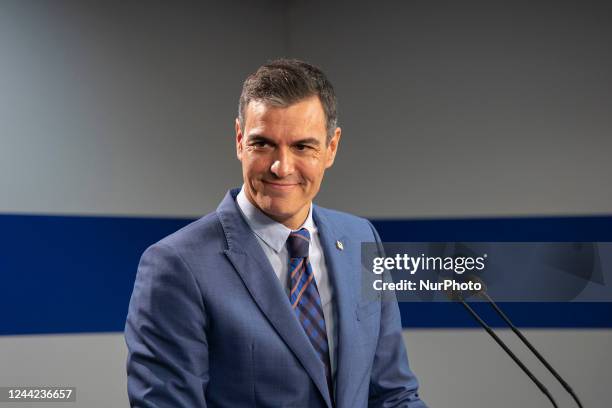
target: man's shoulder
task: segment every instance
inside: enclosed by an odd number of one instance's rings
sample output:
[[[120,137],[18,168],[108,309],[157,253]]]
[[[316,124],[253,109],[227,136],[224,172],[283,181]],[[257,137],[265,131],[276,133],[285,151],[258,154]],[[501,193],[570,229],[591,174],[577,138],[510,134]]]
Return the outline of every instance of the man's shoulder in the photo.
[[[314,209],[315,213],[321,221],[331,224],[331,225],[335,230],[342,231],[348,235],[355,236],[363,236],[370,237],[373,233],[374,228],[368,219],[345,212],[321,207],[317,205]]]
[[[359,224],[368,223],[369,221],[362,217],[356,215],[341,211],[333,209],[322,207],[318,205],[314,205],[314,211],[324,216],[330,220],[341,223],[350,224]]]
[[[197,248],[199,251],[209,249],[213,249],[219,252],[226,248],[225,235],[216,210],[188,224],[176,231],[156,242],[153,246],[165,246],[180,252]]]

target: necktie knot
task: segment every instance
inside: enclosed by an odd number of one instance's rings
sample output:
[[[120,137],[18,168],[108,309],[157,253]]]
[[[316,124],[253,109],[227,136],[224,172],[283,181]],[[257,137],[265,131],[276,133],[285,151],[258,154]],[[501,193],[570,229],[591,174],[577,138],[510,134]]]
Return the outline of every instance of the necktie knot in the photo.
[[[288,251],[290,258],[303,258],[308,257],[309,252],[310,236],[309,231],[305,228],[296,231],[292,231],[289,236],[287,240],[287,245]]]

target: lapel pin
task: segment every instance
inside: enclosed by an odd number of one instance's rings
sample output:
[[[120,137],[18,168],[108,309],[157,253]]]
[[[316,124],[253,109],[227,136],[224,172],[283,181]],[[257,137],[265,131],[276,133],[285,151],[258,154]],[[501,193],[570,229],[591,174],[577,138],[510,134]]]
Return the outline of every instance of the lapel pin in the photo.
[[[340,250],[342,251],[344,248],[343,243],[340,241],[336,241],[336,247]]]

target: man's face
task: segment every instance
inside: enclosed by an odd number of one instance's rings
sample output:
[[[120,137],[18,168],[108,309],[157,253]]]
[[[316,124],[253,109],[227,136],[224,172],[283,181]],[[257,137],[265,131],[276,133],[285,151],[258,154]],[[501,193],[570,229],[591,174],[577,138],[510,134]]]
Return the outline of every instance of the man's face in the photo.
[[[236,121],[236,139],[237,157],[241,161],[246,197],[257,207],[272,218],[292,229],[299,228],[307,216],[311,202],[319,190],[325,170],[333,164],[341,133],[340,128],[336,128],[334,135],[330,142],[326,144],[326,120],[322,105],[317,96],[312,96],[287,107],[274,107],[259,101],[250,101],[245,110],[244,134],[237,119]]]

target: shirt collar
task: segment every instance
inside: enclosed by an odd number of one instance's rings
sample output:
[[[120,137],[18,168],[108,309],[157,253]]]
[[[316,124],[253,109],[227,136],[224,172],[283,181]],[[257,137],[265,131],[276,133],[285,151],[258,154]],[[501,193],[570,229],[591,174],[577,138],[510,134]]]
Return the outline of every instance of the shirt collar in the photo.
[[[251,203],[246,196],[243,185],[236,199],[237,204],[249,226],[257,236],[276,252],[280,252],[284,246],[292,230],[280,223],[272,219]],[[312,217],[312,202],[311,204],[307,218],[301,228],[306,228],[312,236],[317,230]]]

